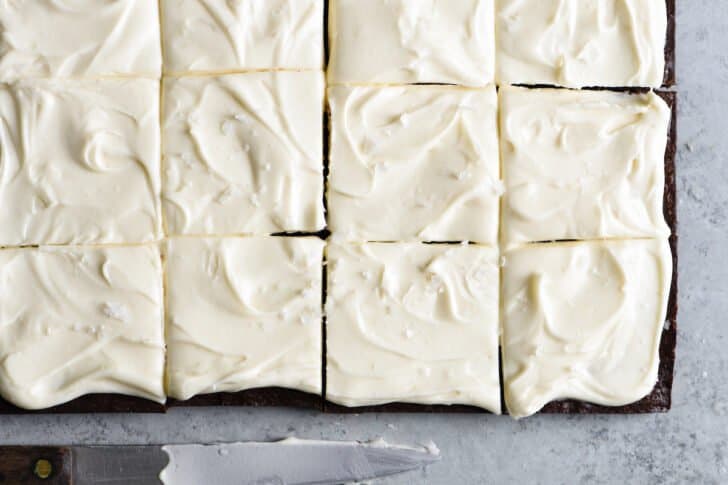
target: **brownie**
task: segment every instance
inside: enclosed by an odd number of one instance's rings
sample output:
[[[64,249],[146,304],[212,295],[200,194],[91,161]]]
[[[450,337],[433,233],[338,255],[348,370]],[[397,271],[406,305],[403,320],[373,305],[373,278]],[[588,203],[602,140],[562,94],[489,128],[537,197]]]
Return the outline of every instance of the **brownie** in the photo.
[[[408,413],[491,413],[485,409],[464,405],[426,405],[407,403],[391,403],[377,406],[347,407],[325,401],[321,396],[289,389],[271,387],[248,390],[234,393],[216,393],[197,396],[185,401],[169,400],[166,406],[149,400],[128,396],[108,394],[96,394],[84,396],[52,408],[34,411],[19,408],[0,398],[0,414],[62,414],[85,413],[163,413],[170,407],[235,406],[267,407],[276,406],[317,409],[330,413],[354,413],[377,412]],[[608,407],[572,400],[559,401],[550,403],[543,408],[542,413],[586,414],[590,413],[627,414],[665,412],[670,409],[675,355],[678,303],[677,244],[677,207],[675,161],[677,146],[676,140],[677,128],[676,122],[677,97],[674,91],[656,91],[671,106],[673,113],[665,159],[665,216],[673,234],[670,240],[673,256],[673,281],[669,299],[667,318],[668,324],[663,332],[660,347],[660,364],[657,383],[653,391],[640,401],[626,406]],[[663,87],[675,86],[675,47],[676,15],[675,0],[667,0],[668,27],[665,51],[665,75]],[[328,175],[329,118],[324,112],[324,175]],[[280,237],[303,236],[316,236],[326,240],[330,233],[325,230],[317,233],[281,233],[275,235]],[[325,26],[325,51],[327,61],[329,52],[327,14],[324,18]],[[325,374],[326,330],[324,316],[323,327],[323,370]],[[648,91],[641,88],[620,89],[610,88],[588,88],[623,91],[635,93]],[[325,298],[326,278],[324,273],[323,285]],[[506,413],[503,395],[500,400]],[[324,378],[324,397],[326,383]]]
[[[663,332],[660,348],[660,366],[657,384],[651,394],[637,402],[626,406],[612,407],[599,406],[579,401],[561,401],[548,404],[541,412],[550,413],[605,413],[622,414],[664,412],[670,409],[676,338],[677,297],[677,218],[675,169],[676,141],[676,93],[668,91],[658,91],[659,95],[668,102],[673,111],[665,159],[665,216],[674,236],[670,240],[673,255],[674,267],[667,319],[670,323]],[[346,407],[297,391],[272,388],[232,394],[215,394],[196,397],[186,402],[170,402],[169,406],[226,405],[319,407],[323,401],[323,411],[329,413],[350,414],[374,412],[405,413],[477,413],[490,414],[489,410],[467,405],[429,405],[398,402],[372,406]],[[675,85],[675,0],[667,0],[668,30],[665,52],[666,65],[664,87]],[[328,172],[329,115],[324,113],[324,154],[325,176]],[[324,316],[323,327],[323,370],[325,375],[326,357],[326,322]],[[323,284],[323,298],[325,303],[327,278],[324,273]],[[621,90],[636,93],[648,91],[642,88]],[[328,230],[316,235],[325,239],[329,235]],[[503,394],[501,395],[502,409],[506,412]],[[314,406],[309,398],[315,398],[318,404]],[[326,381],[324,376],[324,397],[326,389]],[[500,369],[502,383],[502,365]],[[230,400],[224,403],[227,396]],[[328,35],[325,40],[328,44]]]
[[[355,407],[347,407],[324,401],[321,396],[289,389],[271,387],[243,391],[235,393],[219,393],[196,396],[186,401],[169,400],[167,406],[144,399],[122,395],[98,394],[84,396],[64,404],[50,408],[36,411],[23,410],[0,398],[0,414],[39,414],[94,413],[163,413],[169,407],[238,406],[266,407],[279,406],[322,410],[329,413],[356,413],[379,412],[402,413],[490,413],[485,409],[464,405],[426,405],[407,403],[391,403],[383,405]],[[673,233],[670,240],[673,256],[673,281],[669,299],[667,319],[669,323],[663,332],[660,347],[660,364],[657,384],[652,392],[640,401],[626,406],[609,407],[571,400],[551,402],[542,409],[542,413],[581,414],[597,413],[612,414],[627,414],[665,412],[670,409],[676,341],[678,304],[677,295],[677,209],[675,159],[677,146],[676,139],[677,128],[676,123],[677,97],[675,92],[658,91],[659,95],[670,105],[673,111],[665,158],[665,198],[664,203],[665,217]],[[326,345],[325,318],[323,324],[324,344],[323,362],[325,370]],[[304,234],[324,238],[328,237],[328,231],[313,234]],[[322,298],[325,302],[326,278],[324,273]],[[629,92],[642,92],[637,88]]]
[[[671,397],[675,357],[678,303],[678,256],[676,176],[675,164],[677,145],[677,97],[674,91],[656,91],[665,100],[672,110],[672,115],[665,155],[665,177],[664,214],[672,233],[670,240],[673,262],[673,279],[669,296],[666,323],[660,343],[660,362],[657,382],[652,392],[640,401],[624,406],[601,406],[581,401],[571,400],[555,401],[546,405],[540,412],[554,414],[629,414],[667,412],[671,406]],[[324,410],[331,413],[404,412],[421,412],[480,413],[489,414],[487,410],[472,406],[452,405],[424,405],[405,403],[392,403],[374,406],[346,407],[325,401]],[[502,364],[501,367],[501,400],[503,413],[507,413],[503,391]],[[649,91],[641,88],[633,88],[622,91],[638,93]]]
[[[547,404],[540,412],[545,413],[576,414],[629,414],[667,412],[670,408],[675,358],[678,304],[678,256],[676,176],[677,126],[677,97],[675,92],[665,91],[656,92],[668,103],[672,110],[672,117],[668,135],[668,141],[665,156],[665,183],[664,206],[665,218],[672,231],[670,240],[673,262],[673,275],[667,310],[666,327],[663,332],[660,344],[660,363],[657,382],[652,392],[641,400],[628,405],[615,407],[601,406],[580,401],[570,400],[557,401]]]
[[[311,409],[323,411],[324,407],[322,395],[314,394],[291,389],[276,387],[265,387],[235,392],[223,392],[198,395],[184,401],[169,399],[167,404],[169,408],[180,407],[206,407],[229,406],[267,407],[289,407]],[[279,233],[272,235],[278,237],[318,237],[325,240],[329,237],[330,232],[326,229],[315,233]],[[322,267],[322,305],[325,304],[326,288],[326,271],[325,263]],[[322,320],[322,336],[323,340],[322,353],[322,366],[325,365],[325,315]],[[322,369],[322,383],[325,382]]]

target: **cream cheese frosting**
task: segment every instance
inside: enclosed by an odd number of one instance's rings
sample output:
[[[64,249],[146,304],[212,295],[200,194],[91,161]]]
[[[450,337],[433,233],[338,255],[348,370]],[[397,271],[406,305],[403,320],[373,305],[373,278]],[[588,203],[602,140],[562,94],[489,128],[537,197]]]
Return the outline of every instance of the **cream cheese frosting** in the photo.
[[[2,2],[0,13],[0,81],[5,82],[30,77],[88,77],[117,75],[160,77],[162,63],[160,43],[158,4],[154,0],[9,0]]]
[[[663,80],[665,64],[664,50],[667,30],[666,0],[496,0],[497,73],[496,77],[498,84],[545,84],[569,87],[600,86],[644,86],[659,87]]]
[[[626,241],[566,243],[529,245],[507,252],[503,274],[503,366],[506,402],[510,414],[516,418],[531,415],[553,400],[572,398],[608,406],[626,405],[642,398],[652,390],[657,380],[659,360],[659,345],[665,319],[672,272],[671,252],[667,240],[630,240]]]
[[[315,393],[321,393],[322,311],[322,264],[324,241],[314,238],[256,238],[176,238],[168,241],[166,270],[168,311],[167,316],[167,389],[171,398],[186,399],[198,394],[274,386],[290,388]]]
[[[357,406],[399,402],[426,404],[468,404],[500,412],[498,356],[499,312],[498,308],[499,274],[497,250],[488,247],[472,245],[392,244],[334,244],[327,246],[328,276],[326,311],[327,319],[327,400],[347,406]]]
[[[664,159],[671,113],[665,102],[654,93],[635,95],[602,91],[581,91],[503,87],[500,92],[500,125],[503,174],[506,191],[503,202],[502,238],[506,245],[537,241],[580,239],[647,237],[666,237],[670,232],[663,215],[665,172]]]
[[[387,84],[436,83],[455,84],[478,87],[493,83],[495,58],[494,11],[493,0],[332,0],[330,4],[329,33],[331,52],[328,74],[330,83],[380,83]]]
[[[336,86],[328,88],[331,113],[331,146],[328,196],[329,226],[335,238],[351,241],[392,241],[413,240],[436,241],[471,241],[493,244],[497,243],[499,199],[503,187],[500,181],[497,129],[497,102],[495,88],[472,89],[436,86],[367,87]]]
[[[165,400],[163,385],[164,352],[161,260],[157,246],[99,248],[81,247],[71,248],[51,247],[0,250],[0,394],[6,400],[25,409],[40,409],[60,404],[90,393],[113,393],[137,396],[160,402]]]
[[[163,200],[169,234],[202,234],[206,235],[265,234],[288,231],[317,231],[324,228],[323,187],[323,128],[322,118],[324,81],[322,72],[274,72],[239,74],[216,77],[165,78],[164,90],[163,151],[164,155]]]
[[[323,25],[324,0],[161,0],[166,71],[171,73],[233,71],[263,69],[322,69],[324,40]]]
[[[57,80],[30,80],[0,85],[0,228],[0,245],[107,243],[138,243],[159,239],[161,230],[160,187],[159,81],[149,79]]]

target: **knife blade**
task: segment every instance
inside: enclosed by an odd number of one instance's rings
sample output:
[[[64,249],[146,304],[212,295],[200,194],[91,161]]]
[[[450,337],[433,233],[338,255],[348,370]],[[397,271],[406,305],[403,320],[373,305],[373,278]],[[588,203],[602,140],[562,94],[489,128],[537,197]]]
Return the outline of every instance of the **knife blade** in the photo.
[[[78,446],[57,448],[25,447],[0,447],[0,483],[17,483],[65,485],[193,485],[207,484],[226,485],[316,485],[335,484],[374,479],[418,469],[439,460],[439,453],[423,448],[390,445],[382,441],[372,443],[313,441],[290,438],[282,441],[267,443],[235,443],[211,445],[125,446]]]

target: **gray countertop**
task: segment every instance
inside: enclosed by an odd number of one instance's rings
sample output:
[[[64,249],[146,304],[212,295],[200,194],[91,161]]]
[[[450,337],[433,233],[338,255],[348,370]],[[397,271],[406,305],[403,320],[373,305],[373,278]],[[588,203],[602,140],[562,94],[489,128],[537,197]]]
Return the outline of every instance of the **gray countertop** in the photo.
[[[728,3],[723,0],[679,0],[678,16],[679,150],[677,161],[678,169],[680,229],[680,303],[678,353],[672,412],[662,415],[626,416],[538,416],[517,422],[505,417],[482,415],[322,415],[314,412],[272,409],[179,409],[160,415],[0,416],[0,444],[106,444],[202,442],[275,439],[291,435],[320,439],[367,439],[382,437],[390,441],[412,443],[434,441],[442,452],[442,461],[423,471],[380,482],[391,484],[420,483],[448,484],[517,483],[728,483],[728,295],[728,96]]]

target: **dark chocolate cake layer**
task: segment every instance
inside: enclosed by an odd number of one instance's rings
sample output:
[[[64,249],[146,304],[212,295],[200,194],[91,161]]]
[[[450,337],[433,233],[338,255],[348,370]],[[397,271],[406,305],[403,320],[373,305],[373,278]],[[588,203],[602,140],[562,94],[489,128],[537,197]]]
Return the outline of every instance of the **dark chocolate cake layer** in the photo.
[[[196,396],[186,401],[168,400],[167,408],[182,407],[230,406],[271,407],[290,407],[323,410],[323,401],[321,396],[290,389],[274,387],[266,387],[230,393],[226,392],[208,394]]]
[[[666,0],[667,4],[668,21],[667,26],[667,36],[665,48],[665,74],[663,84],[664,87],[673,87],[676,83],[676,9],[675,0]]]
[[[113,394],[90,394],[60,405],[40,410],[28,410],[20,408],[0,398],[0,415],[21,414],[72,414],[95,413],[164,413],[166,409],[165,405],[146,399],[129,396]]]

